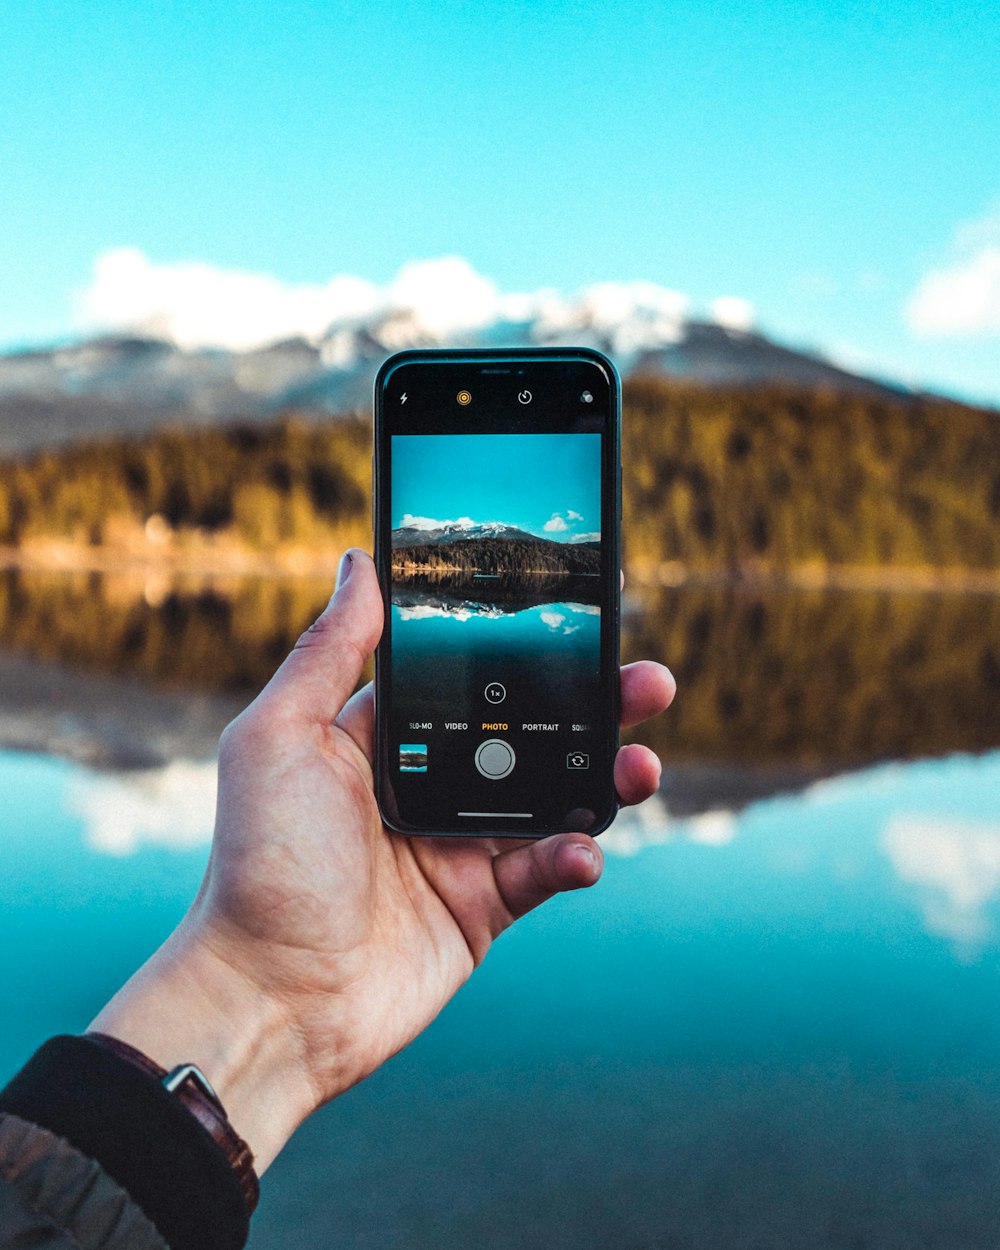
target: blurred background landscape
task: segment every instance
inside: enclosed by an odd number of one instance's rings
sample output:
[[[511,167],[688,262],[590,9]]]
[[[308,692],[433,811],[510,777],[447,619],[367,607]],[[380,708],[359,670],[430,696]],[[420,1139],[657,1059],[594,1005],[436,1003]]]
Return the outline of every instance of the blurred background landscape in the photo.
[[[668,663],[681,691],[669,714],[632,732],[665,760],[661,793],[604,835],[609,870],[594,897],[562,899],[503,939],[478,978],[411,1049],[305,1127],[268,1177],[252,1245],[567,1247],[992,1247],[1000,1236],[999,1018],[1000,816],[1000,172],[992,156],[1000,111],[994,62],[1000,19],[989,5],[747,6],[442,5],[297,4],[281,14],[241,6],[72,6],[46,0],[8,22],[0,89],[0,167],[0,774],[4,781],[2,932],[8,963],[0,1040],[6,1071],[49,1033],[84,1027],[106,996],[167,933],[196,889],[212,830],[216,741],[325,603],[341,551],[370,544],[370,393],[384,356],[408,346],[594,345],[616,359],[624,384],[625,655]]]

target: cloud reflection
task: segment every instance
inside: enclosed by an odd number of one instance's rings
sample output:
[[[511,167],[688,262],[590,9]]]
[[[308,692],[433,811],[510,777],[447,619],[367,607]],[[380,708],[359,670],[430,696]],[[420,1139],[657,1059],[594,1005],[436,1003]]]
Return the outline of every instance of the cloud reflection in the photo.
[[[86,845],[98,853],[115,856],[129,856],[144,846],[154,846],[180,851],[187,851],[210,842],[213,830],[216,793],[216,763],[176,759],[164,768],[140,770],[112,775],[79,772],[72,780],[67,800],[67,808],[82,820]]]
[[[983,758],[954,757],[948,760],[886,766],[818,783],[799,795],[786,795],[755,802],[739,812],[719,808],[696,815],[672,816],[661,794],[622,812],[600,842],[609,855],[632,856],[647,848],[675,841],[696,842],[708,847],[730,846],[736,838],[748,854],[766,831],[768,869],[782,876],[815,873],[828,882],[885,872],[876,865],[879,850],[919,913],[925,932],[956,944],[961,952],[974,953],[995,939],[995,906],[1000,897],[1000,824],[975,796],[993,792],[993,776],[1000,776],[1000,753]],[[209,844],[212,835],[216,790],[216,762],[178,759],[165,767],[118,774],[73,773],[67,806],[81,821],[86,844],[101,855],[128,856],[147,846],[185,852]],[[950,800],[971,810],[941,810]]]
[[[732,841],[737,831],[738,816],[730,810],[715,809],[679,820],[670,816],[667,806],[661,795],[656,794],[642,803],[622,810],[611,827],[600,838],[601,847],[612,854],[631,856],[650,846],[661,845],[680,837],[688,841],[710,846],[722,846]]]
[[[907,815],[901,813],[890,818],[883,829],[882,845],[900,879],[918,888],[925,926],[930,933],[970,945],[981,945],[993,936],[993,927],[986,913],[986,905],[1000,894],[1000,824],[926,815]]]

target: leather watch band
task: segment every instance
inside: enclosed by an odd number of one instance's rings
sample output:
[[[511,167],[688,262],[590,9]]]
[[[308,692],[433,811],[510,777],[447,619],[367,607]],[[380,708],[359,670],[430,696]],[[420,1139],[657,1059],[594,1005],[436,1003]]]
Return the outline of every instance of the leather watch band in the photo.
[[[199,1068],[193,1064],[182,1064],[168,1072],[140,1051],[121,1040],[100,1032],[87,1032],[84,1037],[108,1050],[144,1072],[162,1085],[193,1115],[223,1152],[237,1177],[249,1214],[253,1214],[259,1199],[259,1182],[253,1167],[253,1155],[249,1147],[234,1130],[216,1093]]]

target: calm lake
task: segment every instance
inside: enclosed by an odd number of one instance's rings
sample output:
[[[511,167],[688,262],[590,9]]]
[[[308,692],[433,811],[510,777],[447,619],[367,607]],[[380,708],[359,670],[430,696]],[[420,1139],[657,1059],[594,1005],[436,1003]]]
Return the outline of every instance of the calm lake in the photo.
[[[643,734],[667,759],[663,792],[606,833],[607,875],[594,891],[557,900],[504,935],[475,979],[411,1048],[305,1126],[267,1176],[251,1246],[564,1248],[981,1248],[1000,1243],[1000,603],[990,596],[703,590],[652,590],[629,598],[627,650],[671,661],[682,687],[675,710]],[[262,681],[328,592],[304,581],[167,585],[155,581],[9,574],[0,578],[0,777],[4,802],[0,928],[5,972],[0,1010],[0,1067],[9,1072],[48,1034],[80,1028],[184,912],[206,861],[214,795],[213,742],[219,728]]]

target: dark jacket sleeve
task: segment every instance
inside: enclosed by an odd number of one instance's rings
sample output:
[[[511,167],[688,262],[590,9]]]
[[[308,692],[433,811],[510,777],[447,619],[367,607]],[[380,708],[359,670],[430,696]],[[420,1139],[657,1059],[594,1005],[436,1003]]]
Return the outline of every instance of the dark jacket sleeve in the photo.
[[[99,1165],[47,1130],[14,1116],[0,1114],[0,1247],[29,1246],[36,1250],[170,1250],[160,1234],[126,1192],[106,1175]]]
[[[46,1130],[98,1165],[100,1169],[142,1212],[172,1250],[241,1250],[249,1233],[249,1217],[240,1184],[223,1151],[192,1114],[153,1077],[85,1037],[62,1036],[48,1040],[0,1093],[0,1111]]]

